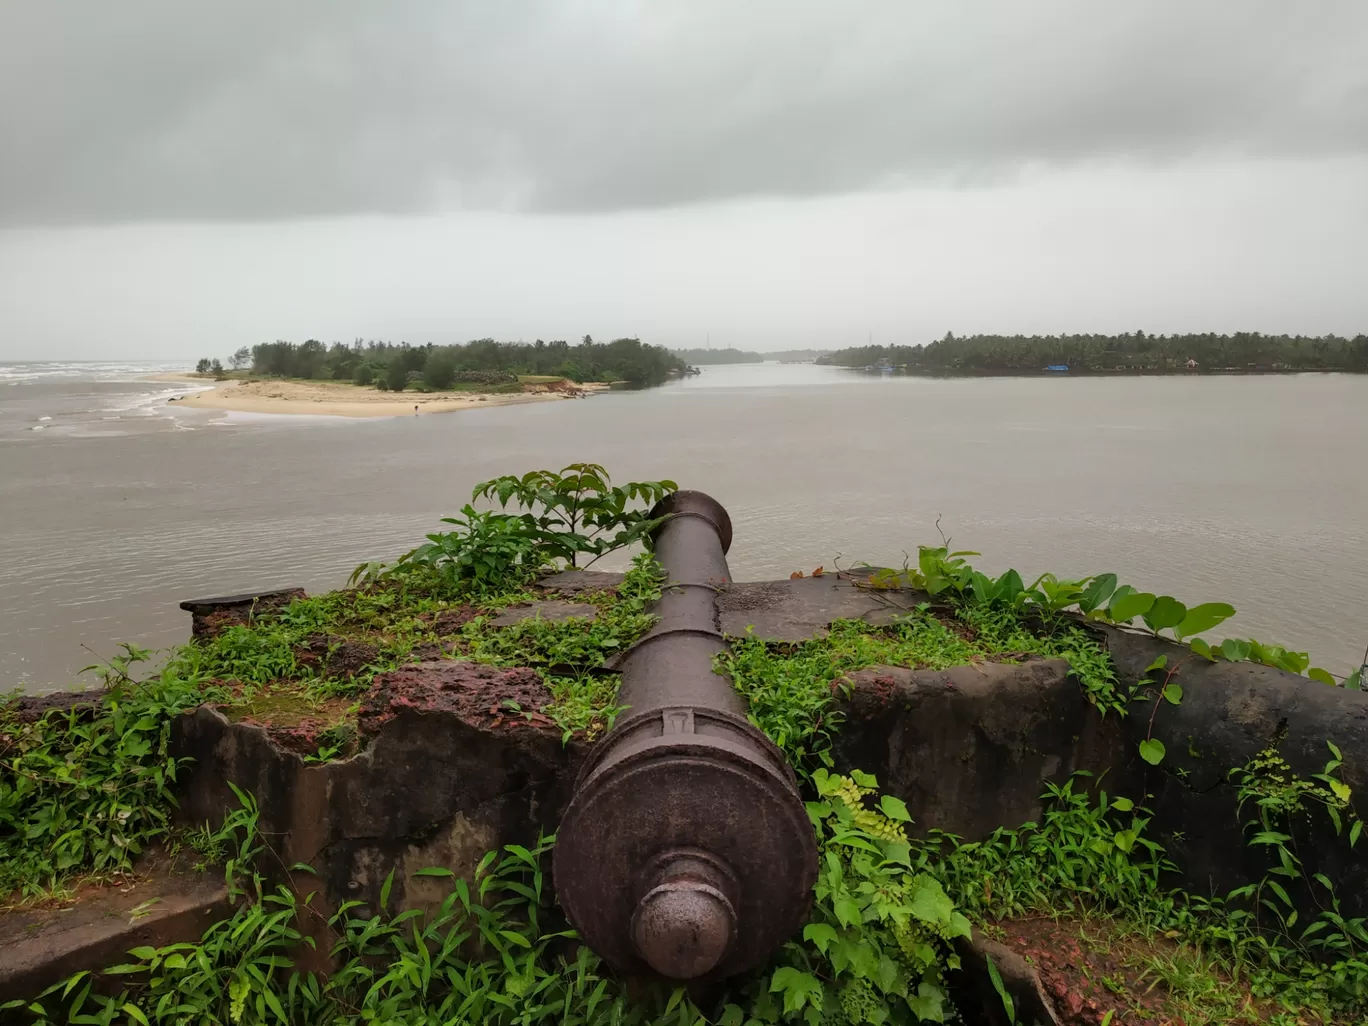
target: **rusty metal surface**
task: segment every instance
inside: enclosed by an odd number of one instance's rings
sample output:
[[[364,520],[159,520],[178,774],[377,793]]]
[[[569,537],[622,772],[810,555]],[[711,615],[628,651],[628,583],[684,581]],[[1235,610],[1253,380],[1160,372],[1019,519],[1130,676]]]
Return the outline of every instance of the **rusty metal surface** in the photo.
[[[586,762],[559,831],[553,862],[557,894],[580,938],[620,972],[686,981],[714,980],[758,966],[801,927],[808,914],[816,871],[815,839],[792,773],[779,750],[745,719],[746,705],[729,680],[712,672],[713,658],[726,648],[718,620],[717,592],[730,581],[725,555],[732,537],[727,512],[706,494],[685,491],[668,496],[653,512],[673,514],[657,530],[653,546],[670,579],[654,610],[660,623],[621,658],[621,703],[629,707]]]

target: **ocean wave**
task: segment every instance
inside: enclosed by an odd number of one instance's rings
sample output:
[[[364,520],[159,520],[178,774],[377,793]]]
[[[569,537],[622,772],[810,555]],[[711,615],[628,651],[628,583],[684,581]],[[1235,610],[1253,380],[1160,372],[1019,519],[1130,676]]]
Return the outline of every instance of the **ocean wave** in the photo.
[[[155,413],[158,406],[165,405],[166,401],[177,396],[209,390],[214,386],[187,384],[171,388],[163,387],[153,391],[128,396],[124,401],[116,405],[103,407],[96,411],[102,413]]]
[[[185,369],[184,363],[111,361],[91,362],[55,362],[0,363],[0,383],[10,384],[57,379],[78,379],[83,378],[103,381],[136,380],[148,374],[171,372]]]

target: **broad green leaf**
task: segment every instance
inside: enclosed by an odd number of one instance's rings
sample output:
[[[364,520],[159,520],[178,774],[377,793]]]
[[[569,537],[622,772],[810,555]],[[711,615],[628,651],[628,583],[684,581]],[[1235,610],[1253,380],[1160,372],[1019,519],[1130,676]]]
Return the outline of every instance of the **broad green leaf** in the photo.
[[[825,955],[828,947],[837,937],[837,932],[831,925],[820,923],[810,923],[804,929],[803,934],[804,940],[813,944]]]
[[[1100,607],[1111,598],[1117,586],[1117,578],[1115,574],[1109,573],[1104,573],[1093,578],[1078,600],[1079,608],[1085,613],[1089,613]]]
[[[1250,657],[1251,649],[1249,642],[1238,639],[1226,639],[1219,645],[1219,651],[1224,658],[1233,662],[1242,661]]]
[[[1128,812],[1133,810],[1134,804],[1131,799],[1123,797],[1117,797],[1112,800],[1111,804],[1114,809],[1121,812]]]
[[[1183,622],[1187,614],[1186,607],[1180,602],[1170,596],[1159,596],[1143,614],[1144,622],[1155,632],[1168,628],[1176,627]]]
[[[1119,588],[1113,595],[1108,607],[1109,616],[1116,622],[1127,623],[1136,616],[1142,615],[1149,611],[1156,601],[1156,597],[1152,593],[1134,592],[1123,595]]]
[[[880,797],[879,805],[882,812],[891,820],[899,822],[910,822],[911,818],[904,802],[900,799],[891,795],[885,794]]]
[[[1183,690],[1181,686],[1175,683],[1170,683],[1163,688],[1163,696],[1166,701],[1173,705],[1177,705],[1181,703],[1183,695]]]
[[[880,844],[883,849],[884,858],[888,861],[911,867],[911,849],[909,844],[903,841],[887,840],[881,840]]]
[[[842,926],[858,925],[864,920],[859,906],[854,900],[848,898],[839,898],[833,904],[833,912]]]
[[[810,1002],[816,1007],[820,1006],[823,991],[822,984],[813,976],[789,965],[775,971],[772,977],[769,989],[771,993],[779,992],[783,994],[785,1013],[794,1013]]]
[[[1311,667],[1307,672],[1308,678],[1330,686],[1336,686],[1336,682],[1333,676],[1329,672],[1322,668],[1318,667]]]
[[[915,887],[907,906],[909,912],[916,918],[922,921],[932,923],[943,923],[948,921],[955,910],[953,902],[945,893],[940,883],[930,876],[918,876]]]
[[[1128,853],[1133,849],[1136,837],[1136,831],[1127,829],[1114,832],[1112,840],[1116,847],[1123,852]]]
[[[1187,609],[1185,617],[1175,630],[1175,634],[1180,638],[1186,638],[1210,630],[1235,614],[1235,608],[1225,603],[1204,603]]]
[[[916,995],[909,994],[906,999],[913,1012],[920,1020],[928,1022],[941,1022],[946,1017],[943,1008],[946,998],[944,991],[939,986],[923,980],[919,985]]]
[[[1195,653],[1209,660],[1214,660],[1213,652],[1209,643],[1200,637],[1190,639],[1189,645],[1190,649]]]
[[[1148,764],[1157,765],[1164,759],[1166,752],[1165,747],[1159,739],[1150,738],[1140,742],[1139,750],[1141,756]]]
[[[1017,596],[1025,590],[1023,581],[1019,573],[1014,569],[1010,569],[999,577],[995,583],[996,587],[996,600],[1010,604],[1014,602]]]

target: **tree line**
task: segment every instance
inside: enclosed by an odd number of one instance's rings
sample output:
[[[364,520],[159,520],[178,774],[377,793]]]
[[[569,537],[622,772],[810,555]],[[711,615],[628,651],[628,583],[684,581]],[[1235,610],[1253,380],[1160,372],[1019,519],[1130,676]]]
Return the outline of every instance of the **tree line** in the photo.
[[[573,381],[625,381],[637,385],[656,385],[686,369],[683,361],[663,347],[627,337],[600,344],[587,335],[574,345],[564,340],[515,343],[481,339],[458,345],[414,345],[357,339],[352,343],[326,343],[313,339],[298,343],[281,340],[238,349],[229,360],[231,369],[271,377],[345,381],[397,391],[416,383],[431,389],[446,389],[458,382],[476,382],[493,385],[516,382],[519,374],[567,378]],[[205,359],[196,368],[202,373],[222,373],[220,361]]]
[[[884,362],[910,371],[933,374],[1032,373],[1066,365],[1072,373],[1177,373],[1191,370],[1241,372],[1308,371],[1368,372],[1368,334],[1353,337],[1266,335],[1255,332],[1154,335],[1140,331],[1118,335],[988,335],[956,336],[952,333],[925,345],[862,346],[844,349],[816,360],[820,364],[851,367],[870,367]]]
[[[734,348],[716,349],[705,349],[681,349],[673,350],[674,354],[691,366],[754,363],[762,362],[765,358],[761,353],[739,350]]]

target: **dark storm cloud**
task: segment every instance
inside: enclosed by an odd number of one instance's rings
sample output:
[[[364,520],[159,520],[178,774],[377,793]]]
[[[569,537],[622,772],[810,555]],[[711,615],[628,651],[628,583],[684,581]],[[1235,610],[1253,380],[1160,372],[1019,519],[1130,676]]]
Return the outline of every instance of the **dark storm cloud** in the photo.
[[[619,3],[277,2],[189,3],[184,0],[33,0],[0,6],[0,222],[9,226],[161,219],[265,219],[348,213],[409,213],[456,207],[567,212],[649,207],[758,195],[816,195],[915,181],[968,181],[1008,174],[1025,165],[1242,156],[1316,157],[1368,150],[1368,4],[1357,2],[943,3]]]

